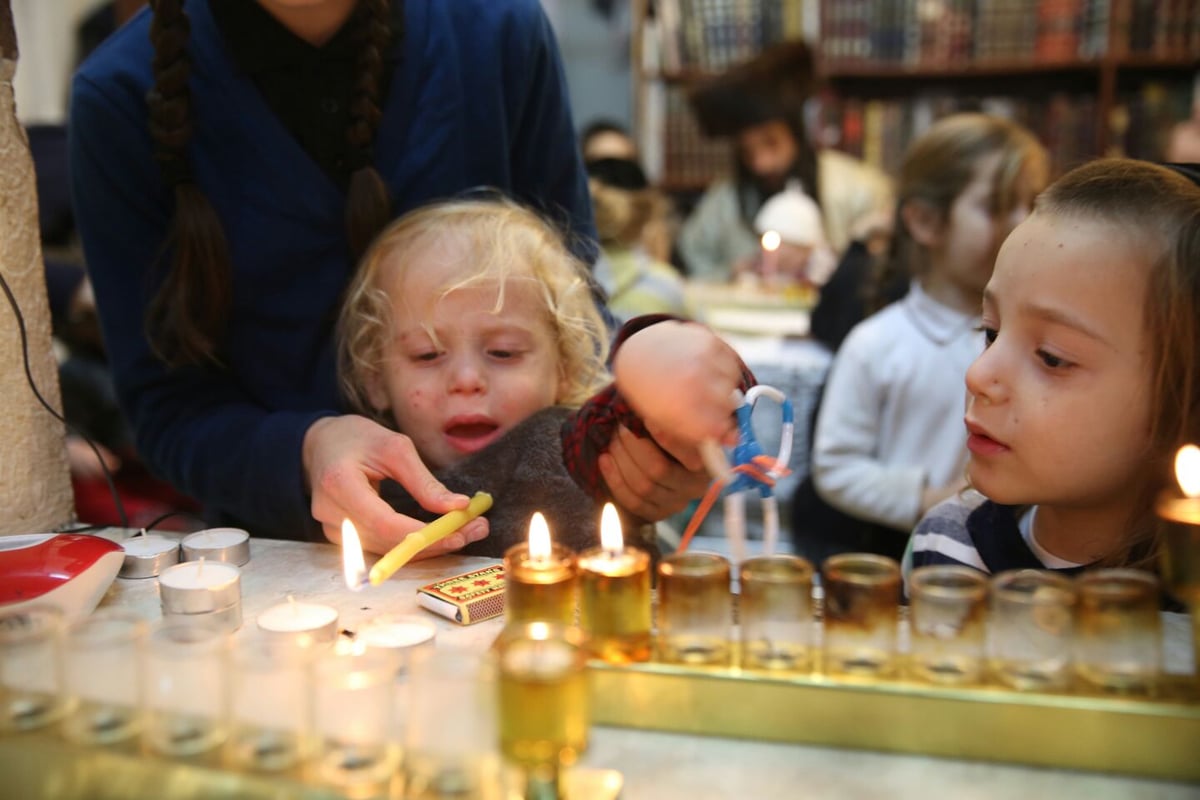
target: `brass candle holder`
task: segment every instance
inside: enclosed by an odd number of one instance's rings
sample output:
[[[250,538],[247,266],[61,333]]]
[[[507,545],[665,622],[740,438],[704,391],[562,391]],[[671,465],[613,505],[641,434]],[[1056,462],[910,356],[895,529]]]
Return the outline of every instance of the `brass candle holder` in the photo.
[[[504,556],[505,580],[505,608],[506,624],[513,625],[537,621],[543,621],[566,625],[574,624],[575,617],[576,589],[576,567],[573,553],[567,547],[551,543],[548,526],[541,513],[535,513],[531,521],[528,543],[511,546]]]
[[[605,503],[601,523],[601,547],[586,551],[579,556],[578,563],[580,578],[580,623],[588,638],[585,646],[591,656],[616,664],[647,661],[651,654],[651,613],[649,556],[646,552],[624,546],[619,518],[613,505]]]
[[[525,798],[562,797],[562,768],[575,763],[587,747],[590,721],[587,657],[578,629],[538,622],[506,627],[497,644],[499,671],[499,697],[498,708],[501,752],[506,759],[525,773]]]

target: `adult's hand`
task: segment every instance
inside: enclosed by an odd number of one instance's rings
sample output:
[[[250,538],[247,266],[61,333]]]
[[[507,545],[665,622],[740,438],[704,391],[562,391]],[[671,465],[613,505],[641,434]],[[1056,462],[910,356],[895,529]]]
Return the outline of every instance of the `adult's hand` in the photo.
[[[662,520],[685,509],[689,502],[703,495],[709,480],[696,449],[671,440],[669,436],[651,427],[650,432],[655,439],[639,438],[623,426],[618,429],[608,451],[598,458],[601,473],[615,501],[626,510],[648,521]],[[677,461],[671,459],[656,442],[670,448]]]
[[[440,514],[467,507],[469,497],[451,492],[431,474],[418,455],[410,439],[361,416],[324,417],[310,426],[303,441],[302,458],[306,477],[311,492],[313,517],[322,524],[325,535],[332,543],[340,543],[342,520],[349,518],[357,529],[364,550],[380,554],[385,553],[425,523],[396,512],[378,496],[378,487],[382,479],[389,478],[401,484],[424,509]],[[452,552],[488,535],[488,521],[480,516],[456,532],[423,550],[417,558],[428,558]]]

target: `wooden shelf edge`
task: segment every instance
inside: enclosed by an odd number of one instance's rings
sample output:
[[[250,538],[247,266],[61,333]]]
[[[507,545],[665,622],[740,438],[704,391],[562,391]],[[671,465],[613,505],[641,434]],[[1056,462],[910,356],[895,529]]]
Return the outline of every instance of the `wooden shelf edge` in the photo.
[[[967,78],[1020,78],[1037,74],[1098,73],[1106,69],[1124,70],[1187,69],[1200,69],[1200,55],[1157,56],[1146,54],[1124,54],[1111,57],[1054,61],[1017,60],[939,65],[909,65],[901,63],[875,63],[822,65],[821,76],[830,81],[885,80],[903,81],[917,79],[957,80]]]

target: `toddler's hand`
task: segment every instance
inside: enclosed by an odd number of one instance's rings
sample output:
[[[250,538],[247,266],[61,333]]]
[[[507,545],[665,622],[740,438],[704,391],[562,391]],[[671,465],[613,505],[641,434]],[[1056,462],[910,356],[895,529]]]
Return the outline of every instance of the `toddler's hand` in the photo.
[[[733,413],[737,408],[732,394],[739,386],[742,375],[741,361],[731,347],[705,326],[690,322],[665,321],[640,330],[624,342],[615,355],[613,368],[618,389],[648,426],[683,443],[694,445],[709,439],[731,444],[736,436]]]

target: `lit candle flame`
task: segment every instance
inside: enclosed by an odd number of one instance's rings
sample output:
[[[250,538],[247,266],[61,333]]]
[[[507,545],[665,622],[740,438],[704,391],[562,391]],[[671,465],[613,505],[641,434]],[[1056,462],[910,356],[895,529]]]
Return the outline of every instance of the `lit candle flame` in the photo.
[[[535,562],[543,563],[549,560],[552,551],[550,533],[545,517],[539,512],[535,512],[531,519],[528,537],[528,547],[530,559]]]
[[[619,516],[613,503],[605,503],[602,510],[600,535],[602,549],[610,556],[619,556],[624,549],[623,535]]]
[[[1191,499],[1200,496],[1200,448],[1192,444],[1184,445],[1178,452],[1175,461],[1176,478],[1184,494]]]
[[[342,526],[342,539],[343,571],[345,582],[348,588],[356,591],[362,588],[366,580],[366,570],[364,557],[359,536],[355,527],[349,519],[344,519]]]
[[[781,236],[777,231],[771,230],[764,232],[761,238],[761,245],[764,250],[771,252],[775,251],[781,246]]]

